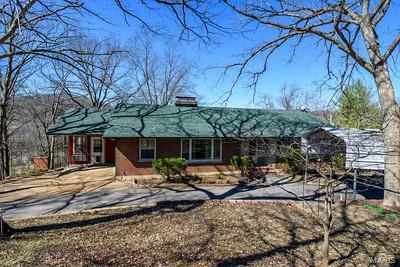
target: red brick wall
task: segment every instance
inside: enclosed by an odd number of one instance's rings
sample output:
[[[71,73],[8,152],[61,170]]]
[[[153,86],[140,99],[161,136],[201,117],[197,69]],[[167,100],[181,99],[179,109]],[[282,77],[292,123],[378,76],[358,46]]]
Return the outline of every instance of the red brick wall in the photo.
[[[69,164],[73,164],[72,156],[73,154],[73,136],[69,135],[68,138],[68,162]]]
[[[116,176],[144,175],[153,174],[153,171],[151,167],[151,162],[139,162],[139,138],[120,138],[116,140],[115,156]],[[228,139],[224,139],[222,147],[222,162],[214,163],[190,163],[188,169],[189,172],[209,172],[230,171],[234,169],[229,163],[231,156],[235,154],[240,154],[240,146],[236,141]],[[160,138],[156,140],[156,158],[175,157],[180,157],[181,138]]]
[[[48,170],[49,157],[34,157],[33,160],[33,165],[35,169]]]
[[[105,163],[115,163],[115,141],[114,141],[109,138],[106,138],[104,139],[105,143]]]

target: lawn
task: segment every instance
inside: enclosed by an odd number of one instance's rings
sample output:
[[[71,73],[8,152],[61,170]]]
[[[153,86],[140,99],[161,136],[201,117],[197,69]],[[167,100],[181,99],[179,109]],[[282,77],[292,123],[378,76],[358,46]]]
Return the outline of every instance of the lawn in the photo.
[[[320,261],[320,249],[323,232],[316,215],[308,210],[303,210],[301,206],[238,204],[223,203],[198,203],[130,209],[116,209],[11,221],[10,224],[19,230],[16,234],[0,241],[0,266],[65,265],[101,265],[180,266],[184,265],[209,266],[253,265],[258,266],[318,266]],[[335,228],[332,234],[331,258],[333,265],[368,266],[374,259],[380,267],[391,263],[398,264],[400,257],[400,225],[398,212],[394,220],[361,204],[353,204],[346,208],[336,207]]]

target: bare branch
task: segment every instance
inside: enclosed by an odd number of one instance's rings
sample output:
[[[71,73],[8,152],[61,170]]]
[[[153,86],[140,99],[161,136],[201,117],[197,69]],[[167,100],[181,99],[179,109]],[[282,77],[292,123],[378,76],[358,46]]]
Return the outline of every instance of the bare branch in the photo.
[[[382,58],[383,61],[387,61],[388,59],[396,48],[398,48],[400,43],[400,32],[395,39],[393,41],[385,53]]]

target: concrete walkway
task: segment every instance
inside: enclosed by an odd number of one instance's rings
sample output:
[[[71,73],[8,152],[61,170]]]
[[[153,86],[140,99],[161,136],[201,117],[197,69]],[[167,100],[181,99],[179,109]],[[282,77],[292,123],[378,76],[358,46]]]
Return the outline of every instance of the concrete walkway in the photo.
[[[74,212],[98,208],[137,205],[155,205],[161,201],[194,200],[223,199],[279,200],[299,200],[296,196],[303,196],[303,188],[302,183],[294,183],[281,177],[274,175],[268,175],[266,183],[262,185],[255,187],[221,186],[180,186],[144,188],[129,188],[128,186],[117,181],[111,181],[106,176],[101,180],[82,182],[82,177],[86,177],[89,173],[85,173],[81,178],[77,178],[81,183],[79,189],[76,183],[70,190],[71,184],[71,180],[65,181],[65,185],[58,179],[57,190],[53,188],[54,179],[49,178],[47,186],[42,190],[48,190],[39,194],[34,194],[30,192],[36,188],[27,184],[26,188],[11,190],[4,190],[4,186],[0,190],[0,207],[4,212],[4,218],[20,218],[52,214]],[[306,200],[313,201],[322,200],[321,193],[318,189],[318,185],[305,185],[304,190],[304,195]],[[344,192],[336,192],[335,199],[344,199]],[[357,195],[358,199],[362,199],[364,197]],[[350,189],[347,194],[352,194]],[[337,191],[343,191],[343,187]],[[41,181],[43,187],[45,182]],[[349,200],[352,195],[348,195]],[[65,190],[60,190],[60,187]]]

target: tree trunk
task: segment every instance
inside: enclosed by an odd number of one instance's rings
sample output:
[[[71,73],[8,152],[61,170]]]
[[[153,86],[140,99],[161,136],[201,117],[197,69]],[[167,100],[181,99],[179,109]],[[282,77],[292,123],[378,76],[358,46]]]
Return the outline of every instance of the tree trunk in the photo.
[[[384,196],[384,204],[392,206],[400,206],[400,113],[398,104],[396,100],[394,88],[390,76],[386,60],[382,56],[380,50],[381,48],[375,31],[368,19],[361,24],[361,28],[369,58],[374,70],[373,75],[375,83],[377,88],[380,104],[384,114],[384,121],[383,125],[384,137],[384,170],[385,174],[384,179],[384,185],[385,189]]]
[[[385,189],[384,196],[384,204],[391,206],[400,206],[400,114],[399,107],[396,101],[393,87],[386,64],[379,68],[375,76],[375,82],[378,89],[381,104],[384,114],[384,123],[383,127],[384,133],[384,153],[385,151],[384,160],[385,167],[384,184]]]
[[[0,138],[1,139],[0,143],[1,141],[0,148],[0,180],[4,180],[6,176],[5,173],[5,156],[3,146],[3,138]]]
[[[5,126],[4,106],[1,106],[2,111],[1,109],[0,124],[0,180],[2,180],[6,178],[6,162],[5,139],[6,141],[5,134],[6,134],[4,130]]]
[[[55,166],[54,161],[54,156],[55,144],[55,140],[54,136],[49,136],[48,149],[48,168],[52,170]]]
[[[10,175],[10,152],[9,147],[10,149],[9,143],[9,139],[7,125],[4,129],[4,161],[5,171],[4,169],[5,177],[11,176]]]
[[[1,146],[0,151],[1,157],[0,155],[1,167],[1,179],[4,179],[10,175],[9,160],[9,156],[8,145],[6,142],[5,133],[3,127],[0,127],[3,129],[0,129],[1,135]]]
[[[330,231],[327,226],[324,225],[324,239],[322,249],[322,261],[321,265],[322,267],[326,267],[329,266],[329,255],[330,237]]]
[[[332,171],[330,168],[330,178],[326,180],[324,204],[325,204],[323,224],[324,230],[324,239],[322,249],[322,261],[321,266],[326,267],[329,265],[329,256],[330,238],[330,234],[333,223],[332,203],[333,201],[333,193],[334,193],[332,181]]]

